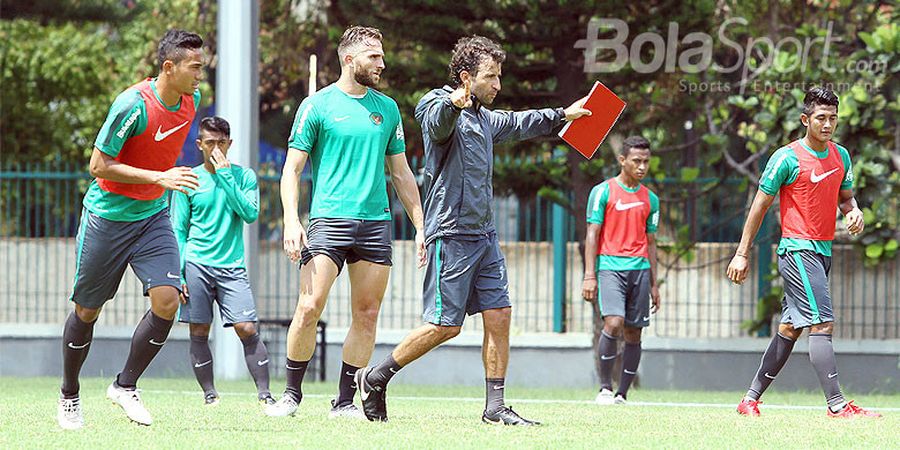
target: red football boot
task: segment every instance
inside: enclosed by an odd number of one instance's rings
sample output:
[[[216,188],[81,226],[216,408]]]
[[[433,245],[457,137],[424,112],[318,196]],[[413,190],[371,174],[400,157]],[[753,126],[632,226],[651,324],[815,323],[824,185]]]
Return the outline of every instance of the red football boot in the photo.
[[[754,400],[744,397],[741,401],[737,407],[737,411],[740,415],[744,415],[754,417],[760,416],[760,411],[758,405],[762,403],[761,401]]]
[[[883,416],[880,413],[869,411],[861,407],[854,405],[851,399],[842,410],[836,413],[832,412],[830,408],[826,411],[828,412],[828,417],[839,418],[854,418],[858,417],[875,418],[879,418]]]

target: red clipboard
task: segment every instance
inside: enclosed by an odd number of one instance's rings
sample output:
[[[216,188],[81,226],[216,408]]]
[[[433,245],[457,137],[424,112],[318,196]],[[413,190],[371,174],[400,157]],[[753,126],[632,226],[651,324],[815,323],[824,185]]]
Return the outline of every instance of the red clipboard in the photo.
[[[561,138],[589,160],[602,143],[626,107],[626,103],[598,80],[593,86],[583,107],[590,110],[592,115],[582,117],[566,124],[558,134]]]

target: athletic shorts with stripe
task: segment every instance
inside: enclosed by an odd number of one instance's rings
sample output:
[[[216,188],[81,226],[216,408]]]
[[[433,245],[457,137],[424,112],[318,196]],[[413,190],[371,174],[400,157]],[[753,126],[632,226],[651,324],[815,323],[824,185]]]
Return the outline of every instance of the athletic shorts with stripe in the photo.
[[[120,222],[107,220],[83,209],[76,241],[76,273],[73,290],[70,300],[84,307],[94,309],[99,308],[114,297],[129,264],[142,283],[144,296],[148,296],[151,288],[170,285],[180,291],[180,261],[178,249],[167,208],[147,218],[133,222]]]
[[[428,265],[425,276],[423,301],[424,305],[423,321],[443,326],[462,326],[466,314],[472,315],[490,309],[502,308],[511,306],[508,291],[508,282],[505,259],[502,253],[495,233],[487,236],[455,236],[436,239],[427,246]]]
[[[833,322],[834,318],[828,280],[831,266],[831,258],[809,250],[790,251],[778,256],[778,266],[784,283],[784,297],[782,301],[782,314],[781,323],[790,323],[796,330],[822,323]]]
[[[351,219],[315,218],[310,221],[309,228],[307,232],[308,244],[301,252],[301,266],[309,262],[315,255],[322,254],[327,256],[338,266],[338,271],[342,270],[345,261],[350,264],[363,260],[377,264],[391,266],[392,262],[391,231],[391,221],[377,220],[379,221]]]
[[[223,324],[227,327],[242,322],[254,322],[258,320],[256,311],[255,302],[250,286],[246,269],[242,267],[230,268],[222,268],[206,266],[188,261],[185,267],[185,277],[189,295],[185,304],[180,305],[177,317],[179,321],[185,323],[210,324],[213,319],[213,302],[218,303]]]
[[[625,325],[629,327],[640,328],[649,326],[650,320],[650,269],[640,270],[597,270],[598,290],[598,303],[602,316],[620,316],[624,318]]]

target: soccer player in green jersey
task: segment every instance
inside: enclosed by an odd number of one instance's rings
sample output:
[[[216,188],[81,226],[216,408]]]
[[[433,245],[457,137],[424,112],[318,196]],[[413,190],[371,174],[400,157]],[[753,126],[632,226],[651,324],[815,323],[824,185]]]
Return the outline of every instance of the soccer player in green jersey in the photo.
[[[747,393],[736,408],[740,415],[759,416],[759,399],[784,366],[792,351],[795,342],[805,329],[809,329],[809,357],[825,395],[830,417],[881,417],[878,413],[870,412],[845,400],[840,388],[832,340],[835,319],[828,285],[837,210],[844,214],[847,230],[852,234],[859,234],[864,228],[864,218],[854,196],[852,169],[848,151],[831,140],[838,121],[838,97],[829,89],[814,87],[806,93],[800,120],[807,129],[805,137],[789,144],[775,152],[769,160],[761,177],[758,190],[749,211],[738,248],[727,269],[727,277],[736,284],[742,284],[748,275],[751,244],[768,209],[779,194],[782,235],[777,251],[779,268],[784,284],[781,324],[762,357],[760,365]]]
[[[599,344],[600,374],[601,389],[595,400],[599,404],[625,404],[628,390],[637,372],[641,356],[641,337],[643,328],[649,326],[651,313],[658,311],[660,299],[656,276],[657,259],[656,234],[659,218],[659,201],[657,196],[640,182],[648,173],[651,153],[649,141],[639,136],[631,136],[625,140],[618,158],[622,170],[618,176],[600,183],[592,189],[588,203],[585,248],[585,265],[582,296],[587,302],[597,301],[604,323]],[[617,354],[617,339],[621,333],[624,337],[623,364],[619,387],[614,396],[612,389],[612,370]]]
[[[352,322],[344,343],[338,396],[332,403],[331,417],[363,417],[353,403],[356,388],[353,378],[356,371],[367,364],[373,351],[377,316],[387,283],[391,264],[391,216],[388,201],[384,168],[387,161],[393,185],[416,230],[416,246],[419,266],[424,265],[423,214],[418,188],[405,156],[405,143],[400,113],[395,101],[374,89],[385,67],[381,33],[377,29],[354,26],[344,32],[337,50],[342,67],[339,80],[305,99],[299,107],[290,138],[288,154],[281,181],[281,194],[284,212],[284,249],[293,262],[301,259],[300,296],[288,334],[287,351],[287,387],[284,395],[277,403],[266,408],[266,414],[273,416],[293,415],[302,397],[301,382],[315,347],[316,324],[325,305],[330,288],[346,261],[350,278]],[[309,229],[305,231],[298,214],[299,176],[309,159],[313,182]]]
[[[195,375],[204,392],[205,405],[218,404],[219,397],[214,386],[212,356],[208,342],[210,327],[213,317],[213,302],[218,303],[224,326],[233,328],[242,342],[247,367],[256,385],[260,402],[264,404],[274,403],[269,391],[268,352],[255,327],[257,320],[256,308],[245,266],[243,235],[243,224],[256,221],[259,211],[259,194],[256,176],[252,169],[230,163],[226,155],[232,143],[229,123],[221,117],[202,118],[196,145],[203,155],[204,163],[192,169],[199,179],[199,188],[186,193],[174,192],[171,203],[172,221],[182,260],[182,304],[178,315],[179,321],[190,324],[190,356]]]
[[[144,295],[150,297],[150,308],[136,327],[125,366],[107,390],[107,397],[123,408],[128,418],[139,424],[150,425],[153,419],[144,406],[136,387],[138,379],[165,343],[178,308],[180,284],[178,250],[168,214],[166,190],[184,191],[197,186],[197,175],[185,167],[174,167],[201,98],[198,88],[203,72],[202,39],[194,33],[172,29],[159,42],[157,57],[159,77],[141,81],[120,94],[113,104],[95,142],[89,170],[95,178],[84,197],[82,214],[77,237],[76,274],[71,298],[75,308],[65,322],[63,334],[63,379],[57,413],[58,424],[65,429],[80,429],[84,423],[79,394],[79,372],[90,348],[94,325],[104,304],[114,297],[126,269],[130,265],[143,284]]]

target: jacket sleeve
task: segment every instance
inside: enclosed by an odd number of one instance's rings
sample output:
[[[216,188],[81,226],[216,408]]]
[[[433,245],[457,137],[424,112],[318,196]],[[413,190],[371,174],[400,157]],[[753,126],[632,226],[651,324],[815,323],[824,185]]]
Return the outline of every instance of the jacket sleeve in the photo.
[[[520,111],[516,112],[510,111],[486,111],[492,130],[492,140],[496,143],[508,141],[519,141],[550,134],[560,125],[564,122],[564,114],[561,109],[544,108],[544,109]]]
[[[415,111],[415,116],[423,131],[433,142],[440,143],[445,142],[452,134],[462,110],[457,108],[451,103],[449,93],[443,93],[443,95],[436,93],[429,93],[418,104]]]

